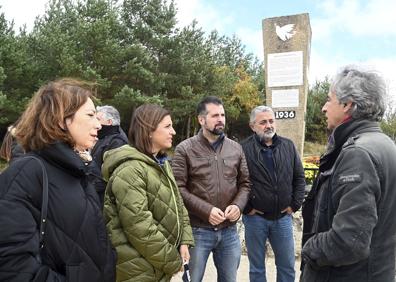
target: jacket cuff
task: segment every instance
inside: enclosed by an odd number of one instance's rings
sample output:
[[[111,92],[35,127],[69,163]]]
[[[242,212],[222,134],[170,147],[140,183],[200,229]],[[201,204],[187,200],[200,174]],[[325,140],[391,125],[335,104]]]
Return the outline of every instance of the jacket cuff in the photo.
[[[297,205],[293,203],[289,206],[292,208],[293,212],[295,212],[299,210],[301,206],[299,205]]]

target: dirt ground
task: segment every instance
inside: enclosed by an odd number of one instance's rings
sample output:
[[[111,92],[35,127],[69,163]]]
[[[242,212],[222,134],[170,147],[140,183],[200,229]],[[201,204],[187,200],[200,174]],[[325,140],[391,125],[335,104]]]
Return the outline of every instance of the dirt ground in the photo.
[[[246,255],[242,255],[240,265],[238,270],[237,279],[238,282],[249,282],[249,264],[248,259]],[[205,274],[203,282],[217,282],[217,275],[216,270],[211,257],[209,257]],[[276,282],[276,268],[273,256],[266,259],[267,279],[268,282]],[[296,260],[295,268],[296,272],[296,277],[295,281],[299,281],[300,272],[299,270],[300,264],[300,260]],[[181,274],[177,274],[170,282],[177,282],[181,281]]]

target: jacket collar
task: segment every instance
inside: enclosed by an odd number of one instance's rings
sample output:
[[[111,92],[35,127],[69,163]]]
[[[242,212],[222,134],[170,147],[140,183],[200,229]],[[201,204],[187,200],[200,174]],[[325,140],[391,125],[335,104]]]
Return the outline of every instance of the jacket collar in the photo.
[[[162,154],[158,154],[157,156],[153,156],[153,158],[161,167],[164,166],[165,162],[168,160],[168,156],[164,153]]]
[[[220,142],[220,144],[216,146],[216,150],[213,146],[213,144],[211,144],[203,134],[203,130],[201,129],[200,129],[197,135],[198,140],[203,144],[211,149],[216,151],[220,148],[221,151],[222,143],[223,143],[225,138],[225,134],[222,134],[216,142]]]
[[[360,119],[350,119],[336,127],[331,135],[330,135],[327,147],[327,151],[323,154],[320,160],[320,164],[319,169],[322,172],[327,170],[331,168],[335,162],[345,143],[349,138],[365,132],[371,132],[375,131],[380,132],[378,122]]]
[[[120,132],[119,127],[118,125],[112,126],[114,125],[102,125],[102,127],[98,132],[98,138],[101,139],[102,139],[107,136],[117,134]]]
[[[53,165],[69,171],[72,174],[80,177],[85,175],[88,170],[87,166],[73,149],[67,144],[63,142],[56,142],[58,143],[51,144],[47,146],[40,150],[32,152],[41,157]]]

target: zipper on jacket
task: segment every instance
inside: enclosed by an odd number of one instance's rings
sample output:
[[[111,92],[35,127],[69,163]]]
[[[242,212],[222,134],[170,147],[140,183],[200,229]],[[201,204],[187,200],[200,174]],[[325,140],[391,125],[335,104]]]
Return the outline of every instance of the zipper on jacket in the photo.
[[[274,152],[276,148],[274,148],[272,152],[272,158],[274,166],[274,174],[275,180],[274,178],[275,184],[275,189],[278,190],[278,186],[277,171],[277,163],[274,156]],[[279,195],[277,191],[276,196],[276,219],[278,219],[282,214],[281,207],[280,209],[279,202]]]
[[[216,207],[219,207],[219,202],[218,198],[219,200],[220,186],[220,180],[219,169],[219,165],[218,160],[217,153],[215,153],[214,158],[216,162],[217,177],[218,183],[217,188],[216,203]]]
[[[274,157],[272,157],[274,164],[274,174],[275,178],[274,180],[270,174],[270,173],[261,160],[261,149],[260,151],[259,149],[257,159],[258,157],[258,161],[257,161],[267,174],[269,178],[270,180],[271,178],[271,183],[275,191],[276,191],[275,196],[275,209],[273,212],[277,220],[279,217],[279,212],[281,212],[279,206],[279,202],[277,190],[278,190],[277,185],[276,162],[275,164],[275,162]],[[274,182],[275,180],[275,184]]]
[[[272,151],[272,157],[274,165],[274,173],[275,181],[276,185],[278,183],[277,174],[277,170],[278,166],[277,168],[277,163],[275,159],[274,154],[276,148],[275,147]]]
[[[176,248],[178,244],[181,236],[180,226],[179,212],[177,203],[175,193],[173,189],[175,189],[172,187],[174,187],[169,179],[168,175],[167,175],[162,167],[160,167],[162,171],[166,177],[167,180],[170,186],[172,194],[172,198],[175,206],[176,211],[177,227],[177,235],[175,244]]]

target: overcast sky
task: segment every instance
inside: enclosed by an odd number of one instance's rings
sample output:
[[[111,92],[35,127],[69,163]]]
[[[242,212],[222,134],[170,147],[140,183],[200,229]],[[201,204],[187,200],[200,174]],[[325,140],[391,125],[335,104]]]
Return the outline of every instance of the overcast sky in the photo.
[[[262,20],[266,18],[305,13],[309,13],[312,34],[310,72],[309,79],[311,84],[327,75],[331,77],[343,65],[353,63],[363,64],[381,72],[389,83],[391,95],[396,97],[396,75],[394,69],[396,65],[396,0],[279,0],[275,1],[271,0],[175,0],[178,10],[178,25],[183,26],[191,23],[194,19],[198,20],[198,25],[208,32],[215,29],[221,34],[230,36],[236,34],[246,46],[247,50],[253,53],[262,60],[264,59],[262,37]],[[44,13],[46,0],[0,0],[1,12],[3,12],[8,20],[14,19],[17,27],[27,23],[28,29],[32,27],[35,17]]]

